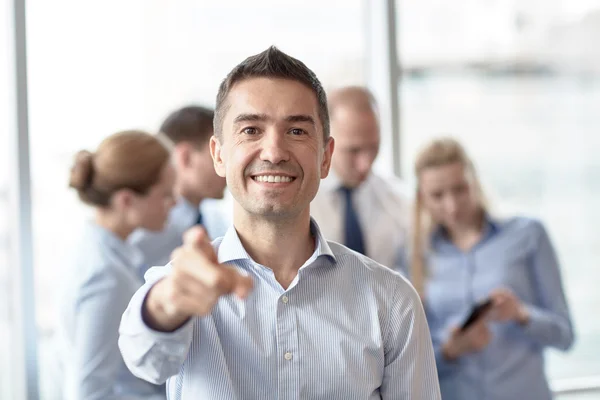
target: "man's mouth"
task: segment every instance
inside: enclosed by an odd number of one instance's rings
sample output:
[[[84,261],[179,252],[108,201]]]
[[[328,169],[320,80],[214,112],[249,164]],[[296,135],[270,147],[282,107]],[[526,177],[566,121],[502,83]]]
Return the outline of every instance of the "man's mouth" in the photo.
[[[295,177],[284,175],[255,175],[257,176],[252,176],[252,179],[257,182],[272,183],[287,183],[291,182],[296,179]]]

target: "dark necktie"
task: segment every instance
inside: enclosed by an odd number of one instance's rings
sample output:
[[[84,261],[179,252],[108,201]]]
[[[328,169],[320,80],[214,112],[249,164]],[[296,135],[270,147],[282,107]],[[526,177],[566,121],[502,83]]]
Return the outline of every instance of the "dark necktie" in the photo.
[[[203,216],[201,212],[199,212],[197,217],[196,224],[197,225],[202,225],[203,223]]]
[[[344,216],[344,243],[347,247],[360,253],[365,255],[365,247],[362,232],[356,211],[353,204],[352,197],[352,193],[353,189],[342,187],[341,191],[343,194],[345,203]]]

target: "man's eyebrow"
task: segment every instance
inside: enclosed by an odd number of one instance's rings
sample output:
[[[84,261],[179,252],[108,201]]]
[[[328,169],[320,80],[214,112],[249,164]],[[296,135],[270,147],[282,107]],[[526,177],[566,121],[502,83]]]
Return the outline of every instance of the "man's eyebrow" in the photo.
[[[316,125],[314,118],[309,115],[290,115],[284,119],[288,122],[307,122],[313,125],[313,126]]]
[[[252,113],[244,113],[235,117],[233,122],[236,124],[243,122],[262,122],[267,121],[271,118],[266,114]],[[283,119],[287,122],[306,122],[312,125],[316,125],[314,118],[312,116],[303,114],[296,115],[289,115]]]
[[[236,123],[244,122],[261,121],[265,121],[269,119],[267,115],[265,114],[261,114],[245,113],[237,116],[235,118],[233,122]]]

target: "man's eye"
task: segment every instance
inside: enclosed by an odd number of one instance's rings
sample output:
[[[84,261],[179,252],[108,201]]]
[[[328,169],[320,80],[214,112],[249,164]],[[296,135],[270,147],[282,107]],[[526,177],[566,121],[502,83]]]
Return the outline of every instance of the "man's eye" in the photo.
[[[296,128],[294,128],[290,130],[290,133],[293,135],[302,135],[306,132],[302,129]]]
[[[257,129],[253,127],[248,127],[243,129],[243,133],[249,135],[255,135],[257,133]]]

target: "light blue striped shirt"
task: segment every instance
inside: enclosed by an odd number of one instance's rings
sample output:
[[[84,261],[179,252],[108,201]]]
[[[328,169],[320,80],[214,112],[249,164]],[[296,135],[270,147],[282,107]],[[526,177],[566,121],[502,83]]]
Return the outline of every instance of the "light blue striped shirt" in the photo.
[[[428,275],[425,298],[425,306],[435,349],[443,400],[549,400],[552,396],[545,376],[543,350],[548,347],[567,349],[573,344],[574,336],[570,315],[564,293],[556,255],[547,233],[540,221],[524,218],[514,218],[504,221],[487,218],[482,240],[468,252],[463,252],[453,245],[439,229],[432,237],[431,244],[432,250],[428,258]],[[442,354],[442,345],[448,339],[451,327],[464,321],[475,302],[484,299],[495,289],[505,287],[513,291],[529,310],[530,320],[526,326],[521,326],[514,322],[490,322],[489,327],[492,332],[492,341],[483,351],[466,355],[453,362],[446,361]]]
[[[170,212],[168,221],[164,229],[159,232],[153,232],[142,229],[137,230],[129,237],[128,242],[139,248],[144,259],[140,264],[140,277],[144,276],[145,272],[152,266],[165,266],[170,260],[170,255],[175,249],[183,244],[183,234],[196,223],[200,211],[203,216],[203,225],[211,239],[215,239],[224,235],[230,223],[230,218],[224,211],[222,201],[214,199],[207,199],[201,202],[199,208],[193,205],[183,198],[180,198]]]
[[[325,241],[313,221],[312,230],[316,240],[316,250],[300,269],[297,276],[287,290],[283,289],[275,278],[272,270],[254,262],[245,251],[234,228],[230,228],[224,237],[213,242],[220,263],[228,263],[254,277],[254,289],[245,301],[229,296],[220,299],[210,315],[202,318],[194,318],[173,333],[156,332],[146,326],[141,315],[143,301],[150,287],[169,272],[170,267],[154,268],[147,273],[147,283],[133,297],[122,319],[119,344],[126,363],[135,375],[158,384],[168,379],[169,399],[281,399],[389,399],[436,400],[440,397],[433,351],[425,316],[418,296],[410,284],[397,273],[336,243]]]
[[[60,359],[60,373],[64,379],[61,399],[70,400],[165,399],[164,388],[158,387],[135,377],[126,367],[118,347],[118,329],[121,315],[125,310],[130,299],[143,283],[137,274],[137,266],[141,259],[139,251],[126,243],[111,232],[90,221],[86,224],[72,261],[64,275],[64,284],[60,292],[62,297],[57,335],[57,348]]]

